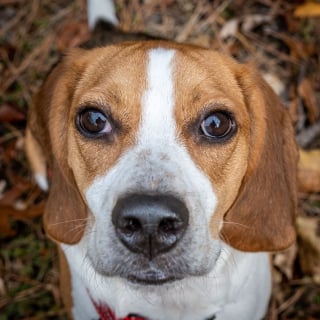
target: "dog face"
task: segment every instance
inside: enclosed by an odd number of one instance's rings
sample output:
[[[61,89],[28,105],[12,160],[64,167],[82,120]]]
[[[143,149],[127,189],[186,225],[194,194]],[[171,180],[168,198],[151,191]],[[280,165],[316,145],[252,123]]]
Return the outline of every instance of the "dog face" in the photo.
[[[85,238],[88,244],[87,253],[96,271],[105,276],[119,276],[134,282],[156,284],[190,276],[207,274],[212,269],[221,252],[221,240],[242,251],[266,251],[283,249],[294,240],[293,215],[295,208],[295,174],[296,152],[291,124],[288,115],[272,91],[253,69],[214,52],[194,47],[163,42],[143,42],[118,45],[86,51],[76,50],[70,52],[52,74],[36,98],[30,117],[29,128],[44,150],[52,173],[51,187],[45,215],[45,223],[48,234],[58,242],[73,244]]]

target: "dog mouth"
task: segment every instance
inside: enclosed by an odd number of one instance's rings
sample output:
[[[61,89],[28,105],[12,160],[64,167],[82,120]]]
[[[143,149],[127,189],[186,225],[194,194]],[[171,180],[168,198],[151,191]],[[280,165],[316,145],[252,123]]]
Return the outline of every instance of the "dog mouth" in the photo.
[[[211,258],[202,259],[195,264],[195,258],[189,255],[184,245],[182,248],[175,248],[173,252],[158,255],[151,260],[141,254],[135,254],[125,251],[121,247],[117,250],[117,254],[107,258],[99,255],[88,255],[95,271],[105,277],[118,277],[124,280],[129,284],[140,287],[147,286],[160,286],[174,283],[190,277],[194,277],[203,276],[209,273],[213,268],[222,250],[215,250],[209,255]]]
[[[165,255],[157,257],[153,260],[147,259],[141,255],[139,256],[127,254],[126,259],[120,259],[111,263],[100,259],[98,263],[91,260],[96,271],[103,276],[108,277],[119,277],[126,281],[129,284],[141,286],[158,286],[175,282],[176,281],[181,280],[195,273],[188,268],[181,268],[186,265],[186,263],[183,258],[183,256],[174,257]],[[196,273],[200,273],[198,269]]]
[[[184,278],[182,274],[180,275],[173,275],[167,274],[160,270],[149,270],[144,272],[142,271],[136,272],[138,273],[129,274],[125,277],[128,281],[134,284],[142,285],[146,286],[147,285],[151,285],[156,286],[161,285],[179,280],[181,280]]]

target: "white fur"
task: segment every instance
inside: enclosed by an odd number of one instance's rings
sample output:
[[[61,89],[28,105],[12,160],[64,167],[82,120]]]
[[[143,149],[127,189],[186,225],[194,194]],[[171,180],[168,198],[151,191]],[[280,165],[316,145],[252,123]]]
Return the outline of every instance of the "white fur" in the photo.
[[[172,72],[172,64],[175,53],[174,50],[159,49],[154,49],[149,52],[149,61],[147,75],[148,87],[142,99],[142,121],[138,135],[138,144],[157,150],[167,145],[176,143],[175,123],[173,114],[174,106],[174,98]]]
[[[209,179],[195,164],[186,149],[177,138],[174,117],[173,74],[174,50],[152,49],[149,53],[149,60],[147,72],[147,89],[142,98],[142,108],[140,128],[137,134],[137,143],[123,154],[115,165],[104,175],[95,179],[86,192],[86,198],[90,211],[95,215],[95,223],[89,239],[91,258],[96,266],[104,267],[104,272],[112,270],[111,264],[115,261],[119,261],[119,249],[115,241],[114,230],[111,220],[112,209],[119,198],[129,193],[145,193],[172,194],[177,196],[184,201],[190,213],[188,230],[179,244],[177,251],[183,246],[188,247],[188,252],[184,254],[182,263],[187,263],[194,273],[210,270],[219,254],[220,249],[211,237],[209,227],[209,221],[217,203],[217,199]],[[91,254],[99,251],[99,255]]]
[[[191,277],[174,283],[161,286],[138,288],[129,284],[123,279],[115,277],[110,278],[99,275],[94,269],[86,254],[88,243],[85,237],[78,245],[62,245],[71,269],[74,302],[73,315],[76,320],[93,319],[96,314],[89,297],[86,293],[84,287],[88,288],[95,299],[103,297],[108,305],[115,311],[118,317],[124,317],[130,313],[136,313],[153,320],[204,320],[215,313],[217,320],[255,320],[262,319],[266,311],[268,303],[268,298],[271,292],[271,278],[268,253],[244,253],[236,250],[222,243],[223,252],[212,271],[208,275],[201,277]],[[74,294],[80,287],[82,294]]]
[[[270,292],[270,274],[267,254],[252,254],[238,252],[217,239],[213,239],[209,229],[209,222],[217,204],[217,198],[208,177],[198,168],[185,148],[178,138],[174,115],[174,72],[175,50],[159,49],[150,50],[148,56],[149,60],[146,72],[147,88],[141,100],[141,120],[135,145],[125,152],[109,171],[94,180],[85,193],[90,212],[94,215],[94,224],[87,226],[87,231],[80,243],[71,246],[61,245],[71,266],[73,290],[88,290],[95,301],[108,304],[115,312],[118,317],[123,317],[130,313],[137,313],[153,320],[202,320],[214,314],[220,319],[261,319],[266,309]],[[131,253],[117,240],[111,220],[112,210],[118,198],[130,192],[147,192],[174,194],[184,201],[190,213],[188,228],[184,236],[169,254],[180,253],[183,262],[195,275],[199,269],[202,276],[188,276],[181,280],[159,286],[148,286],[133,284],[117,276],[104,276],[100,273],[112,273],[116,264],[124,265]],[[76,319],[82,319],[78,314],[90,314],[93,318],[94,312],[88,296],[73,293],[74,301],[73,313]]]
[[[98,315],[88,293],[88,288],[89,288],[86,284],[87,282],[83,280],[84,275],[85,276],[93,278],[94,270],[86,272],[87,267],[85,265],[86,258],[80,255],[84,252],[78,249],[77,250],[77,246],[72,246],[72,249],[68,250],[67,246],[63,245],[62,246],[67,258],[71,276],[72,291],[71,293],[73,302],[72,313],[74,320],[79,320],[98,319]],[[91,286],[90,291],[95,288]]]
[[[109,22],[114,25],[118,25],[118,20],[115,13],[115,9],[114,5],[113,0],[88,0],[87,3],[88,22],[90,29],[94,29],[96,23],[100,20],[104,21]]]
[[[39,187],[44,191],[48,191],[49,187],[47,177],[44,175],[40,173],[36,173],[34,176],[36,182]]]

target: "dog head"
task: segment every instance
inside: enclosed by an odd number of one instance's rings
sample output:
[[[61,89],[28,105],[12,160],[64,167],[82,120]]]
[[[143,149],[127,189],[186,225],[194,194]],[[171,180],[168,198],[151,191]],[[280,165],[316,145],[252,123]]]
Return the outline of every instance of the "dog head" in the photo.
[[[297,155],[293,132],[288,113],[270,88],[252,67],[238,63],[218,53],[196,47],[156,41],[150,42],[128,43],[85,51],[78,49],[70,51],[52,73],[36,97],[30,113],[28,130],[44,152],[51,174],[51,185],[44,219],[47,232],[56,242],[74,244],[85,238],[87,242],[87,253],[96,271],[107,276],[120,276],[135,282],[156,284],[193,275],[206,274],[211,270],[220,253],[221,240],[237,249],[245,251],[270,251],[284,249],[294,241],[294,215],[296,204],[295,175]]]

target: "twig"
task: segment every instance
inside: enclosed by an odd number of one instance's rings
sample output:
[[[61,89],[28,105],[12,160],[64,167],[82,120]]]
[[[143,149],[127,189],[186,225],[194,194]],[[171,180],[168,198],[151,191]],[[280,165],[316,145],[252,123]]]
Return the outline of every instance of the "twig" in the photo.
[[[0,308],[1,308],[9,304],[25,300],[31,296],[33,296],[40,290],[44,288],[44,286],[43,284],[39,284],[32,287],[19,292],[13,297],[9,297],[1,298],[0,301]]]
[[[204,22],[199,23],[198,30],[198,32],[202,32],[208,25],[212,25],[221,14],[229,5],[232,1],[230,0],[226,0],[228,1],[223,1],[213,12],[212,14],[208,16],[208,18],[203,21]]]
[[[194,13],[192,14],[190,18],[176,37],[175,40],[178,42],[182,42],[186,40],[194,28],[196,24],[199,20],[200,16],[205,12],[204,2],[203,1],[199,1]]]
[[[319,121],[308,127],[310,128],[305,129],[299,133],[296,137],[296,140],[299,146],[303,147],[308,147],[316,137],[320,136],[320,121]]]
[[[14,29],[16,24],[19,23],[22,18],[28,14],[28,8],[24,8],[26,9],[19,11],[15,18],[14,18],[9,22],[4,25],[0,31],[0,37],[2,37],[10,30]]]
[[[1,88],[1,91],[5,91],[13,82],[17,80],[20,75],[27,69],[32,62],[36,60],[36,59],[42,52],[44,50],[49,47],[52,43],[54,39],[54,35],[49,35],[42,43],[42,44],[35,48],[22,62],[19,66],[18,68],[12,69],[12,75],[8,80],[4,82]]]
[[[301,288],[300,288],[288,299],[281,304],[277,310],[278,314],[279,314],[286,310],[291,306],[297,302],[305,291],[305,288],[303,287]]]

